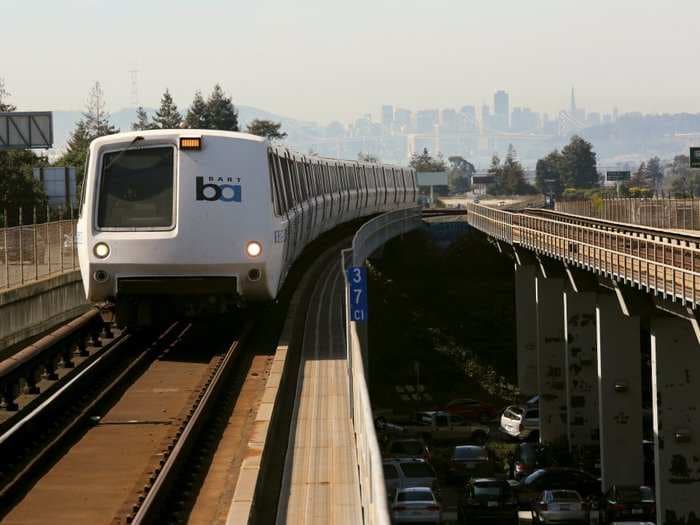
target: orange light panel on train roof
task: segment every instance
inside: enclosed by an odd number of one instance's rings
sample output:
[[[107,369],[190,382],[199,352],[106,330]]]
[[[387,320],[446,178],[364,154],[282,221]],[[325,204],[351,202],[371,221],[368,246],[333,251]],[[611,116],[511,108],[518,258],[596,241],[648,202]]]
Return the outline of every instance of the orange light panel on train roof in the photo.
[[[201,137],[180,137],[180,150],[201,150],[202,142]]]

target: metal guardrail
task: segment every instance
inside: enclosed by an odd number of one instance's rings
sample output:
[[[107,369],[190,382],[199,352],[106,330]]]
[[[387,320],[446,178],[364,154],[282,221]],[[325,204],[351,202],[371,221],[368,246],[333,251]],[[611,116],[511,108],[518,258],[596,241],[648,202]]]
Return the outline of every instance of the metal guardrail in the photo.
[[[357,461],[364,520],[365,525],[390,525],[381,454],[374,425],[374,421],[366,378],[366,368],[363,358],[367,350],[366,325],[352,321],[346,316],[346,333],[351,411],[354,426]],[[350,289],[346,280],[347,269],[353,266],[362,266],[369,255],[390,239],[419,227],[421,220],[420,208],[412,208],[385,213],[367,222],[359,229],[354,237],[351,248],[342,251],[343,282],[345,282],[346,312],[348,311]]]
[[[475,204],[467,204],[469,224],[494,238],[515,245],[519,245],[531,250],[599,274],[605,275],[694,307],[700,302],[700,237],[600,220],[557,212],[517,213],[498,210]]]
[[[66,219],[36,224],[0,228],[0,289],[8,288],[28,283],[55,274],[76,269],[78,265],[78,260],[75,242],[75,236],[76,220]]]
[[[595,202],[590,200],[570,201],[557,201],[554,210],[566,213],[613,221],[659,228],[690,230],[700,230],[700,200],[692,198],[658,198],[607,198]]]

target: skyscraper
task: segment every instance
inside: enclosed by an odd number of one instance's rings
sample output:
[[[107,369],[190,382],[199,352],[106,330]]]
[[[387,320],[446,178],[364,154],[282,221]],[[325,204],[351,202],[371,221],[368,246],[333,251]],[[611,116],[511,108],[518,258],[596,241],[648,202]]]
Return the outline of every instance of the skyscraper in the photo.
[[[390,129],[394,121],[394,109],[392,105],[383,105],[381,109],[381,125],[387,129]]]
[[[507,131],[509,128],[509,96],[504,90],[499,90],[494,95],[494,129],[501,131]]]

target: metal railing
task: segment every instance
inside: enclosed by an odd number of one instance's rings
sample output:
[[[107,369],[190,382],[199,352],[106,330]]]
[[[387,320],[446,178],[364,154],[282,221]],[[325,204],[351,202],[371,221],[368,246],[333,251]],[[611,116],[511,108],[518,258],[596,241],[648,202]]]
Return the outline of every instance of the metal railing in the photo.
[[[381,454],[375,429],[371,403],[366,378],[366,365],[363,358],[367,352],[366,324],[353,321],[346,314],[346,333],[351,411],[355,433],[355,443],[364,520],[365,525],[390,525]],[[346,312],[348,311],[350,290],[346,277],[348,267],[364,265],[366,258],[383,244],[392,238],[419,227],[421,221],[420,208],[412,208],[385,213],[364,224],[357,232],[349,249],[343,250],[342,255],[343,282],[345,282]]]
[[[517,213],[498,210],[475,204],[468,204],[467,208],[470,225],[502,241],[527,248],[535,252],[564,261],[568,264],[617,279],[646,290],[695,307],[700,301],[700,238],[655,229],[581,217],[557,212]]]
[[[590,200],[556,202],[555,209],[562,212],[613,221],[659,228],[687,230],[700,230],[700,200],[692,198],[606,198],[595,202]]]
[[[52,275],[75,269],[79,266],[76,249],[75,236],[76,221],[72,219],[65,219],[41,223],[0,228],[0,289],[18,286]]]

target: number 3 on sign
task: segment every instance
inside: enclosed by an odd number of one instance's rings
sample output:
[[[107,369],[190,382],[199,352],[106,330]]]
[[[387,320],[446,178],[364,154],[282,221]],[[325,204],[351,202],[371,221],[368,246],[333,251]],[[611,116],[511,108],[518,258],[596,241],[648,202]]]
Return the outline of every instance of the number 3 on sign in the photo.
[[[368,309],[366,269],[363,267],[352,267],[347,270],[347,276],[349,287],[350,311],[349,313],[351,321],[360,322],[366,321],[368,316],[367,309]]]

